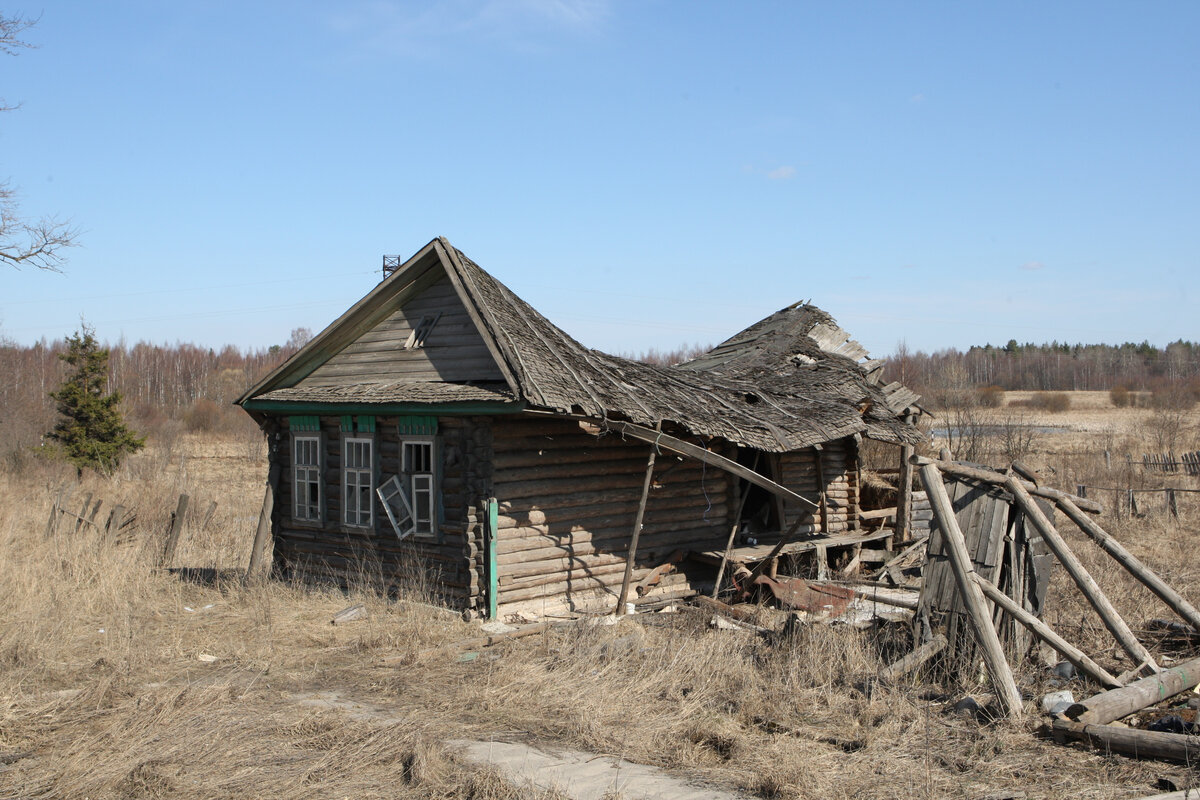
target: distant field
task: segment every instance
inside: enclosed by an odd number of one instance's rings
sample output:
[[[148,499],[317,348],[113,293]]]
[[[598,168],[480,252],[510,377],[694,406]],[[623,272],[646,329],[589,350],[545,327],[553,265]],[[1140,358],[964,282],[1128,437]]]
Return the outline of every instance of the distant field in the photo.
[[[1023,791],[1031,798],[1133,798],[1155,793],[1160,778],[1191,786],[1197,778],[1188,768],[1087,753],[1038,739],[1036,702],[1018,722],[986,726],[952,714],[920,684],[869,687],[866,681],[896,654],[887,637],[816,625],[780,642],[708,627],[710,615],[694,611],[604,627],[568,627],[485,651],[471,662],[419,654],[478,634],[478,627],[424,603],[426,597],[381,598],[365,565],[361,583],[347,592],[274,582],[243,585],[233,577],[208,584],[183,581],[156,563],[178,493],[191,495],[191,513],[172,566],[235,571],[245,565],[262,495],[266,453],[258,440],[189,436],[154,442],[108,482],[89,477],[77,487],[71,470],[34,461],[0,472],[0,796],[362,798],[388,797],[501,798],[556,797],[504,782],[496,773],[459,761],[443,743],[448,739],[520,739],[622,756],[763,798],[962,798]],[[1038,439],[1033,459],[1055,485],[1119,480],[1160,486],[1165,479],[1123,467],[1124,454],[1154,449],[1145,434],[1157,411],[1106,408],[1106,392],[1072,393],[1069,411],[1053,412],[1006,406],[1024,424],[1067,429]],[[1139,518],[1104,518],[1131,549],[1198,604],[1200,508],[1189,502],[1176,520],[1155,507]],[[1128,668],[1076,592],[1055,577],[1046,620],[1117,671]],[[138,519],[122,537],[106,536],[67,520],[53,537],[43,537],[52,499],[66,488],[76,504],[87,491],[104,500],[101,518],[117,503],[136,510]],[[1168,613],[1078,534],[1070,542],[1135,627]],[[321,691],[386,707],[399,722],[386,725],[305,701]],[[1029,662],[1020,669],[1021,684],[1034,697],[1051,687],[1045,669]],[[334,612],[358,601],[371,612],[367,621],[330,626]],[[1183,440],[1195,448],[1196,410],[1179,422]],[[763,610],[759,622],[778,630],[783,615]],[[1115,465],[1106,470],[1100,445],[1109,445]],[[1200,488],[1195,479],[1174,475],[1169,482]]]

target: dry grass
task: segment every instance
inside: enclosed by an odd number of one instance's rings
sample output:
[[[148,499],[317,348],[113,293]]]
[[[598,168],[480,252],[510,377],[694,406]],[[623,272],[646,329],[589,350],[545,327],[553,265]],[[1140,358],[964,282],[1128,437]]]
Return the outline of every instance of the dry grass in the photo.
[[[175,565],[226,569],[244,564],[260,501],[263,452],[234,441],[210,443],[183,435],[132,460],[112,481],[77,488],[139,509],[134,535],[122,543],[88,530],[42,538],[50,501],[72,477],[45,464],[0,474],[0,660],[0,797],[403,797],[488,798],[551,797],[456,760],[441,743],[452,738],[515,737],[612,754],[700,777],[762,798],[971,797],[1020,788],[1031,797],[1126,798],[1152,794],[1160,777],[1188,786],[1196,777],[1186,768],[1086,753],[1038,739],[1035,710],[1015,722],[988,725],[944,711],[956,694],[931,700],[918,683],[882,687],[870,679],[903,642],[903,635],[814,626],[784,640],[710,629],[699,611],[604,626],[574,625],[484,651],[473,661],[411,659],[398,666],[380,666],[380,656],[415,653],[476,634],[477,628],[412,596],[387,600],[364,586],[346,591],[280,583],[188,582],[156,567],[162,533],[179,491],[189,492],[194,510]],[[1156,514],[1110,526],[1134,551],[1192,597],[1200,569],[1189,540],[1200,522],[1200,509],[1186,505],[1182,523]],[[1114,668],[1123,667],[1105,633],[1059,574],[1052,587],[1048,621]],[[1166,613],[1094,548],[1075,535],[1071,542],[1133,623]],[[316,692],[331,692],[384,710],[376,715],[357,715],[307,702]],[[334,612],[355,601],[368,606],[369,619],[336,628],[328,623]],[[1020,680],[1031,693],[1047,688],[1044,672],[1027,663]],[[206,525],[202,514],[211,499],[219,505]]]

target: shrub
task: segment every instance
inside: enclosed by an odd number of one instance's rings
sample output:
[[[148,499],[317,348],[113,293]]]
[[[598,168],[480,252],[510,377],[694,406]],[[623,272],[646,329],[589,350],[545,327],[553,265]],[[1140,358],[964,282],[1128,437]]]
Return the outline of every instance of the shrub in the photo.
[[[221,419],[221,409],[214,401],[203,398],[196,401],[188,410],[184,412],[183,419],[185,426],[189,432],[211,432],[217,428]]]
[[[1131,393],[1128,387],[1124,384],[1120,384],[1110,389],[1109,396],[1114,407],[1120,408],[1124,408],[1131,405]]]
[[[979,406],[989,408],[999,408],[1004,404],[1005,392],[1000,386],[992,385],[988,385],[977,390],[976,397]]]
[[[1035,395],[1032,401],[1033,407],[1046,411],[1057,412],[1064,412],[1070,409],[1070,398],[1068,394],[1064,392],[1046,392]]]

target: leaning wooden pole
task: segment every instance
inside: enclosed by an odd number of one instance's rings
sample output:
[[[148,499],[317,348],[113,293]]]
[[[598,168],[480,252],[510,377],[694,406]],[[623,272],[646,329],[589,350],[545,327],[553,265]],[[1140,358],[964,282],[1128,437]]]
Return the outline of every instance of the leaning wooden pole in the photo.
[[[914,464],[920,466],[931,463],[936,464],[943,473],[962,478],[998,485],[1002,485],[1011,477],[1000,473],[945,460],[937,461],[914,455],[912,460]],[[1022,481],[1021,485],[1031,494],[1055,501],[1065,497],[1071,500],[1082,509],[1094,513],[1100,513],[1104,510],[1099,503],[1047,487],[1039,487],[1028,481]]]
[[[1158,667],[1149,651],[1139,642],[1098,584],[1078,559],[1021,482],[1014,477],[1010,477],[1005,483],[1005,487],[1013,496],[1018,505],[1042,536],[1046,543],[1100,617],[1121,648],[1132,658],[1136,667],[1142,665],[1154,672],[1158,672]]]
[[[1065,659],[1106,688],[1118,688],[1123,685],[1113,676],[1084,653],[1061,637],[1046,624],[1024,609],[993,584],[976,573],[972,573],[972,578],[979,586],[986,596],[1037,637],[1063,655]]]
[[[271,523],[274,506],[275,485],[279,467],[272,465],[268,472],[268,477],[255,536],[252,545],[249,564],[243,580],[245,584],[258,575],[261,569],[271,534]]]
[[[956,518],[938,468],[931,463],[920,468],[920,476],[931,503],[935,521],[942,535],[956,583],[974,625],[987,669],[1004,712],[1010,716],[1019,715],[1023,708],[1022,700],[993,624],[981,589],[971,578],[972,569],[964,537]]]
[[[750,492],[750,485],[748,484],[742,493],[734,516],[734,520],[721,561],[719,565],[711,596],[715,600],[718,596],[725,570],[733,549],[733,545],[740,527],[741,516]],[[756,469],[761,454],[756,452],[752,469]]]
[[[1061,498],[1056,501],[1058,506],[1078,527],[1134,577],[1142,583],[1157,596],[1181,618],[1200,632],[1200,612],[1156,574],[1130,553],[1116,540],[1082,511],[1077,505],[1067,498]]]
[[[637,510],[630,543],[627,555],[621,589],[616,610],[617,616],[624,615],[626,611],[635,559],[654,469],[658,447],[652,445],[649,453],[640,500]]]

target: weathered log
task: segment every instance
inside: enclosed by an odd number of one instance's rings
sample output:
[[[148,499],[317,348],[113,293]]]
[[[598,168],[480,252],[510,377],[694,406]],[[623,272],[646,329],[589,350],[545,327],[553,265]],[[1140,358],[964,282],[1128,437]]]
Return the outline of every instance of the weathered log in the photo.
[[[1062,498],[1057,501],[1059,508],[1086,534],[1133,576],[1143,584],[1177,614],[1200,633],[1200,612],[1155,573],[1129,552],[1116,540],[1090,518],[1070,499]]]
[[[898,475],[898,489],[895,530],[898,543],[907,540],[911,532],[912,516],[912,465],[911,460],[914,453],[913,445],[903,444],[900,450],[900,461]],[[911,425],[913,421],[912,413],[904,415],[904,422]]]
[[[189,496],[185,494],[180,494],[176,509],[171,518],[171,523],[164,546],[162,562],[167,567],[172,565],[180,536],[183,528],[189,501]]]
[[[502,591],[515,591],[521,589],[548,585],[576,579],[583,577],[598,579],[602,577],[613,576],[624,573],[624,560],[616,563],[605,565],[600,565],[584,568],[576,566],[569,570],[565,569],[518,578],[509,579],[507,575],[501,575],[499,585]],[[646,570],[642,569],[635,570],[635,574]]]
[[[564,514],[565,520],[551,519],[544,524],[515,528],[509,528],[501,530],[499,541],[503,543],[501,551],[519,549],[519,544],[510,544],[525,539],[536,539],[542,537],[564,537],[579,533],[599,534],[624,531],[625,537],[629,537],[630,525],[633,520],[629,514],[583,520],[577,520]],[[704,507],[695,510],[694,516],[681,513],[669,514],[663,513],[662,518],[653,523],[647,523],[642,530],[649,532],[676,530],[687,525],[713,526],[724,530],[725,515],[723,506],[720,513],[715,513],[715,508],[709,510],[709,523],[704,523],[701,517]]]
[[[1200,755],[1200,738],[1182,734],[1155,732],[1101,724],[1073,722],[1056,718],[1052,724],[1052,732],[1057,742],[1080,741],[1106,753],[1116,753],[1137,758],[1147,758],[1193,764]]]
[[[578,532],[561,537],[542,537],[537,546],[518,549],[503,547],[499,549],[500,564],[507,564],[561,557],[592,552],[627,552],[628,534],[616,528],[607,531],[589,532]],[[679,531],[668,528],[642,533],[645,538],[653,540],[646,545],[661,546],[668,543],[678,545],[695,543],[697,550],[719,546],[720,528],[712,525],[702,528],[685,528]]]
[[[933,463],[940,468],[944,473],[981,482],[999,485],[1003,484],[1011,477],[993,471],[972,467],[944,459],[934,460],[915,455],[911,460],[914,465],[921,466]],[[1082,509],[1097,514],[1102,513],[1102,506],[1098,503],[1046,487],[1038,487],[1026,481],[1019,481],[1024,488],[1033,495],[1056,501],[1061,498],[1069,499]]]
[[[551,509],[539,505],[514,511],[509,514],[503,514],[498,517],[499,530],[504,530],[545,524],[549,520],[564,520],[574,523],[613,517],[631,519],[631,503],[637,501],[637,492],[631,492],[626,495],[611,493],[602,494],[601,502],[568,506]],[[698,497],[694,490],[666,493],[662,490],[653,490],[649,501],[648,510],[664,511],[699,507],[701,511],[708,506],[702,496]],[[724,501],[719,500],[713,504],[713,509],[726,507]]]
[[[1167,698],[1194,687],[1200,682],[1200,657],[1185,662],[1122,687],[1103,692],[1067,708],[1065,715],[1073,720],[1084,723],[1105,724],[1122,718]]]
[[[1018,505],[1042,536],[1047,545],[1055,555],[1119,644],[1130,656],[1136,664],[1145,663],[1151,671],[1157,671],[1157,665],[1152,656],[1134,635],[1098,584],[1071,550],[1031,496],[1021,481],[1014,477],[1009,477],[1004,484]]]
[[[882,680],[894,680],[917,669],[944,649],[947,643],[945,635],[938,633],[929,641],[921,645],[905,656],[881,671],[879,675]]]
[[[928,462],[920,468],[920,476],[933,506],[935,520],[942,535],[956,583],[975,628],[986,666],[1004,712],[1011,717],[1021,713],[1023,704],[988,611],[981,590],[970,578],[971,564],[964,539],[937,466]]]
[[[973,572],[971,577],[980,587],[985,595],[1037,637],[1051,646],[1068,661],[1103,686],[1114,688],[1122,686],[1118,680],[1084,653],[1066,641],[1043,622],[1020,606],[990,582]]]

